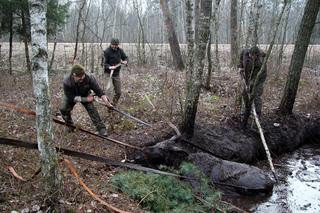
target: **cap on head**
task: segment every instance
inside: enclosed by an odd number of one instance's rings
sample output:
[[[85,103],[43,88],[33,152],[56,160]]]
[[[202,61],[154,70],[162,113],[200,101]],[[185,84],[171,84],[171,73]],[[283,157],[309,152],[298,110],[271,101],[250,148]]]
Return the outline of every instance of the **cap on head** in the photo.
[[[71,70],[71,74],[77,76],[81,76],[85,74],[85,72],[84,67],[79,64],[77,64],[73,66]]]
[[[254,46],[249,49],[249,53],[252,55],[259,55],[260,53],[260,51],[258,47],[256,46]]]
[[[119,45],[120,41],[118,40],[120,39],[114,38],[111,39],[111,44],[114,45]]]

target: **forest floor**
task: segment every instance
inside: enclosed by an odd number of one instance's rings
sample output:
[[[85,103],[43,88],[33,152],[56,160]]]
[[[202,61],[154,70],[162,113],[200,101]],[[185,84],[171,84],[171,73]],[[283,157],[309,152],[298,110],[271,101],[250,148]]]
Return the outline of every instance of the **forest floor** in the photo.
[[[159,130],[167,127],[164,121],[168,120],[178,126],[182,116],[185,73],[163,67],[159,68],[130,66],[122,69],[122,82],[123,94],[118,108],[130,114],[155,125],[153,129],[143,127],[121,116],[115,112],[109,113],[105,107],[96,104],[97,109],[108,127],[109,137],[124,142],[137,146],[149,141],[161,140],[164,136],[159,134]],[[0,145],[0,212],[9,212],[13,210],[29,212],[42,206],[46,199],[41,181],[41,175],[33,176],[40,167],[40,161],[38,152],[21,148],[14,148]],[[228,68],[227,61],[222,59],[221,72],[215,72],[212,77],[210,90],[203,89],[200,97],[196,122],[220,125],[237,116],[240,110],[235,106],[239,89],[239,77],[236,70]],[[130,199],[124,194],[114,189],[110,184],[110,180],[115,174],[125,169],[113,167],[100,163],[83,160],[76,158],[64,157],[71,160],[84,182],[106,202],[118,208],[132,212],[145,212],[137,201]],[[76,131],[72,133],[67,133],[65,127],[54,124],[54,139],[56,146],[88,153],[119,161],[126,159],[126,149],[116,144]],[[14,104],[20,107],[35,110],[35,101],[33,93],[31,74],[22,73],[7,74],[7,70],[1,70],[0,88],[2,102]],[[85,191],[81,187],[62,162],[61,167],[64,182],[60,203],[67,209],[71,209],[75,212],[108,212]],[[304,68],[300,83],[294,110],[308,114],[312,116],[319,113],[320,97],[320,66],[311,68]],[[36,142],[35,117],[0,109],[0,137],[11,138],[31,142]],[[269,69],[269,75],[266,84],[263,97],[264,102],[262,118],[275,110],[279,105],[286,80],[286,73],[287,67],[282,67],[283,71],[276,73],[273,69]],[[51,93],[51,100],[52,110],[54,114],[58,111],[63,94],[62,87],[62,80],[67,71],[56,71],[51,73],[49,77]],[[78,103],[71,114],[76,124],[88,130],[95,131],[94,127],[84,108]],[[18,180],[7,170],[9,166],[13,167],[17,173],[27,181]],[[94,74],[104,88],[107,82],[103,75]],[[151,100],[156,109],[153,108],[147,99]]]

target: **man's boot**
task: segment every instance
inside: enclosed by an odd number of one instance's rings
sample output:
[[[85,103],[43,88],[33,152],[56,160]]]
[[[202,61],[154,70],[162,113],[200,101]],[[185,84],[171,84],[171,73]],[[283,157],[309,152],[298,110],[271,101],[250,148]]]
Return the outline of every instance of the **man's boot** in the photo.
[[[102,128],[98,131],[100,136],[107,137],[108,136],[106,128]]]

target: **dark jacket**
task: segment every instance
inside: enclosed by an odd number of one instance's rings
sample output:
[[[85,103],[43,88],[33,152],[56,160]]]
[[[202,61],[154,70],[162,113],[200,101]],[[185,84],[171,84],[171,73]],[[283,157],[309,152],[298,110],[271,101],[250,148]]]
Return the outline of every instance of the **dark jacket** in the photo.
[[[91,75],[85,74],[85,77],[82,82],[76,83],[73,78],[72,75],[68,75],[64,80],[63,83],[63,87],[64,93],[67,98],[67,100],[73,102],[76,95],[77,96],[86,97],[90,94],[91,90],[98,96],[100,97],[104,95],[106,95],[105,94],[98,84],[97,80]]]
[[[110,73],[112,71],[108,68],[111,66],[113,66],[118,64],[122,61],[120,60],[128,61],[128,58],[124,52],[121,48],[113,49],[110,47],[108,47],[104,52],[104,69],[106,73]],[[115,69],[113,75],[115,76],[119,76],[119,72],[121,68],[121,66],[119,66],[119,67]]]
[[[253,60],[249,55],[249,51],[248,49],[244,49],[241,53],[240,55],[240,59],[238,67],[244,69],[245,78],[247,85],[249,82],[252,83],[254,82],[257,75],[260,70],[263,63],[264,58],[266,54],[262,51],[260,49],[260,52],[257,57],[256,60]],[[267,76],[267,71],[265,68],[262,73],[260,81],[264,82]]]

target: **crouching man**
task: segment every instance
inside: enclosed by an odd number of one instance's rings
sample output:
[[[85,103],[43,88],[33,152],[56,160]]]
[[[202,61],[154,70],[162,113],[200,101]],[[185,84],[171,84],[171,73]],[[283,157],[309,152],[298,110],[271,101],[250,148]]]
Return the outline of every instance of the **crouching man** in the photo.
[[[73,65],[70,75],[65,78],[63,82],[64,98],[62,106],[60,109],[62,116],[66,123],[73,124],[73,121],[71,116],[71,112],[74,107],[76,103],[80,103],[84,106],[97,130],[101,136],[107,136],[107,132],[105,124],[102,121],[97,110],[96,109],[93,104],[94,98],[91,94],[91,90],[99,97],[100,97],[107,107],[112,107],[107,97],[103,91],[98,84],[97,80],[93,76],[86,74],[84,68],[80,65]]]

